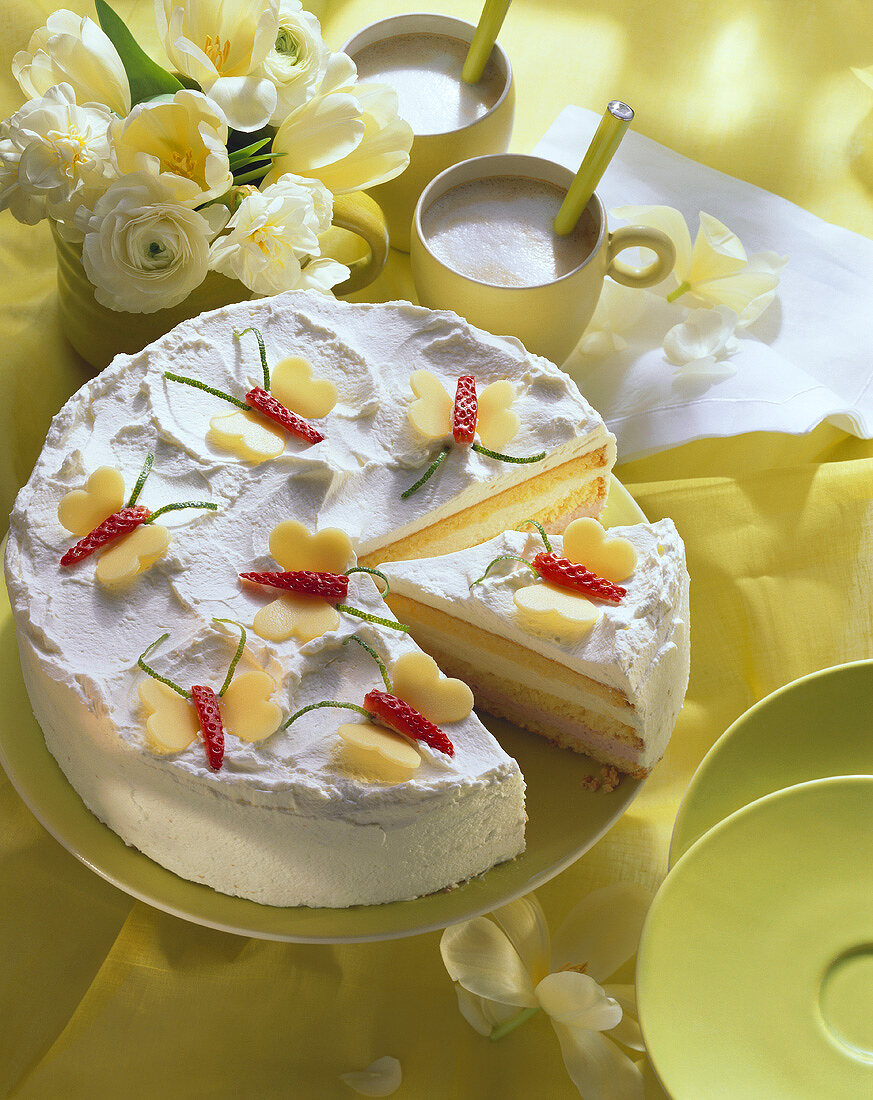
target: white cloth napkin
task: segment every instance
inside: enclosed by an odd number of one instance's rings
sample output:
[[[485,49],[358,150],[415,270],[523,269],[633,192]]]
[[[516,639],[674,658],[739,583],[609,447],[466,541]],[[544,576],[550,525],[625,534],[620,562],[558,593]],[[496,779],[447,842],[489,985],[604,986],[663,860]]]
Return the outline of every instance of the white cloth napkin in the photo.
[[[788,256],[774,303],[740,338],[737,351],[727,360],[737,373],[727,378],[690,380],[666,359],[662,345],[666,331],[686,316],[685,299],[668,304],[663,294],[646,293],[644,317],[621,335],[628,347],[600,355],[583,354],[579,345],[564,366],[618,437],[620,455],[626,460],[701,438],[731,435],[754,431],[809,432],[823,420],[865,439],[873,436],[873,240],[828,223],[780,197],[685,158],[630,129],[597,190],[607,210],[624,205],[672,205],[684,214],[693,240],[697,233],[699,210],[708,212],[737,234],[748,252],[771,251]],[[572,105],[562,112],[533,152],[575,170],[601,116]]]

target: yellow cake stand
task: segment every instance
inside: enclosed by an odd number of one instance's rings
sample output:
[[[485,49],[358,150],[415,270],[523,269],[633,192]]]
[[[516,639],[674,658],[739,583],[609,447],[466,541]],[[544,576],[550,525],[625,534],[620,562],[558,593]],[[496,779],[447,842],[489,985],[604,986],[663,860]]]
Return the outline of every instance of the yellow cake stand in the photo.
[[[527,782],[527,849],[522,855],[455,889],[410,901],[343,909],[279,908],[232,897],[176,876],[124,842],[87,809],[46,748],[42,733],[34,718],[21,677],[15,636],[6,588],[0,585],[0,666],[5,670],[0,687],[0,762],[18,793],[44,827],[69,851],[98,874],[132,896],[189,921],[246,936],[284,941],[338,943],[396,938],[431,931],[489,911],[542,885],[580,857],[615,823],[638,793],[642,781],[625,778],[612,793],[583,791],[584,776],[599,772],[600,766],[584,756],[553,747],[548,742],[507,723],[484,716],[487,725],[508,753],[517,759]],[[604,519],[607,526],[638,523],[646,518],[630,495],[613,477]]]

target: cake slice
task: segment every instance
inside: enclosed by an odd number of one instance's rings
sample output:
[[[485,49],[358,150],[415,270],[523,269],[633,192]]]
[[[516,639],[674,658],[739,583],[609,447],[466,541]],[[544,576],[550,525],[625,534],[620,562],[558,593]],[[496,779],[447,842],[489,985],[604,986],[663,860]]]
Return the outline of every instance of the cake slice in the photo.
[[[399,619],[411,627],[414,639],[451,675],[461,677],[472,687],[478,706],[632,776],[645,777],[663,755],[685,695],[689,672],[689,584],[683,544],[671,520],[603,530],[594,520],[575,521],[560,535],[547,536],[552,555],[548,555],[540,532],[509,531],[478,546],[436,557],[380,565],[391,586],[388,602]],[[612,584],[586,592],[553,584],[520,560],[537,561],[548,575],[549,559],[566,558],[605,579],[612,572],[621,596]]]

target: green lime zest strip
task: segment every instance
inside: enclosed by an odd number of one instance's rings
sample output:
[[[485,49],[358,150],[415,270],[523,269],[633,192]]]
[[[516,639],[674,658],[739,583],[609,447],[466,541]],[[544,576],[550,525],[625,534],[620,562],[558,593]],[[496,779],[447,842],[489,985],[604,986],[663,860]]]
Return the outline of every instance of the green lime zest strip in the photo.
[[[164,377],[170,380],[182,383],[204,391],[231,403],[244,410],[251,411],[251,407],[245,402],[231,395],[210,386],[196,379],[186,376],[179,375],[171,372],[164,372]]]
[[[393,695],[393,686],[386,666],[384,661],[372,646],[356,635],[352,635],[345,639],[342,644],[344,645],[352,641],[363,647],[376,662],[380,670],[384,684],[388,693]]]
[[[534,519],[529,518],[522,521],[517,530],[521,530],[522,527],[529,524],[535,526],[539,532],[543,540],[547,552],[552,552],[552,546],[543,525]]]
[[[388,627],[392,629],[407,633],[409,632],[409,627],[398,622],[379,617],[352,607],[348,605],[339,603],[335,605],[336,609],[369,622]]]
[[[366,573],[380,578],[384,583],[384,590],[380,593],[383,599],[390,593],[390,587],[386,576],[378,570],[365,567],[357,566],[346,571],[346,577],[354,573]]]
[[[161,675],[149,665],[146,662],[145,658],[159,645],[169,637],[169,633],[165,632],[145,649],[138,659],[137,664],[146,674],[169,687],[190,702],[191,698],[190,693],[171,680]]]
[[[412,485],[401,493],[401,499],[407,499],[428,481],[433,476],[449,454],[450,448],[446,446],[430,465],[422,476]]]
[[[520,464],[524,464],[536,462],[543,460],[546,456],[546,451],[525,457],[518,457],[508,455],[488,449],[477,443],[472,443],[473,450],[488,457],[509,463]]]
[[[515,555],[500,555],[492,560],[488,565],[483,575],[476,580],[470,583],[469,589],[485,580],[492,567],[498,562],[504,560],[512,560],[520,563],[524,565],[537,576],[539,575],[530,562],[525,559]]]
[[[238,340],[244,335],[250,332],[255,334],[258,343],[264,380],[264,389],[269,392],[270,388],[270,374],[267,361],[264,339],[259,329],[251,326],[239,332],[234,331],[233,335]]]
[[[505,1023],[493,1030],[490,1034],[491,1041],[498,1041],[513,1031],[528,1020],[540,1010],[540,1006],[538,1005],[525,1009]]]
[[[146,457],[143,467],[128,501],[126,507],[132,507],[136,502],[140,495],[154,463],[154,454],[150,451]]]
[[[230,619],[224,618],[213,617],[213,622],[229,624],[238,627],[241,636],[235,653],[231,661],[224,681],[221,688],[218,693],[219,697],[223,696],[230,684],[239,662],[243,654],[246,643],[247,634],[245,628],[242,624]]]
[[[358,712],[367,718],[372,721],[373,716],[362,707],[352,703],[331,701],[322,701],[306,706],[295,713],[282,724],[281,729],[286,729],[298,718],[304,714],[313,710],[328,707],[350,709]]]
[[[172,511],[193,508],[203,509],[217,511],[218,507],[216,503],[206,502],[189,501],[183,502],[171,503],[163,506],[151,513],[145,523],[152,523],[156,518],[165,513]]]

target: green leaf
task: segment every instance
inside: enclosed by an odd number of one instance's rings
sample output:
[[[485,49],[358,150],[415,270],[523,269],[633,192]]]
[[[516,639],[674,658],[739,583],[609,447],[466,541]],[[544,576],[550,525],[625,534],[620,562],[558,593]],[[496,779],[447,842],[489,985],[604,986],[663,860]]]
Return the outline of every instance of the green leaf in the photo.
[[[105,0],[95,0],[95,6],[101,27],[115,47],[125,68],[130,88],[132,106],[160,95],[173,94],[184,87],[181,82],[151,59],[137,43],[123,21]]]

